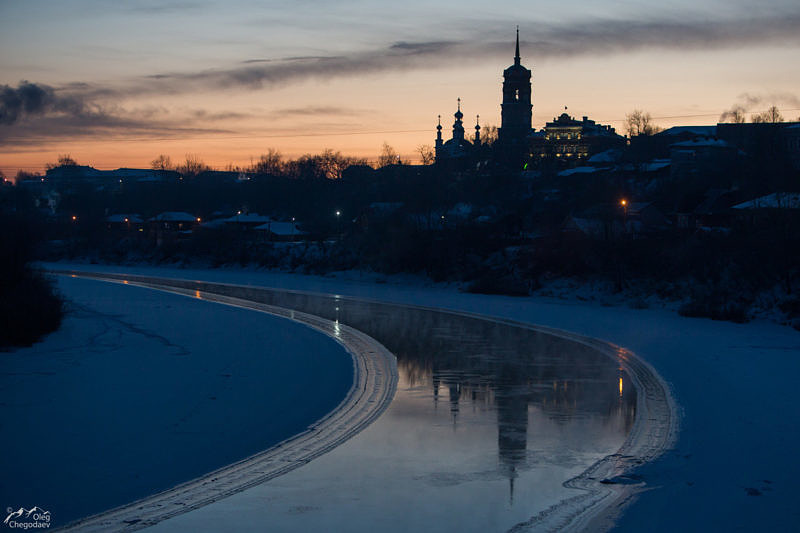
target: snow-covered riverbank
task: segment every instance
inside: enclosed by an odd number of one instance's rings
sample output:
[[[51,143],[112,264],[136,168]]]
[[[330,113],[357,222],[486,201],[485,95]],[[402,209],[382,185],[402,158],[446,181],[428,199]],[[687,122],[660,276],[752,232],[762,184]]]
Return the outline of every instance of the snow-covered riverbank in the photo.
[[[791,531],[800,520],[795,504],[800,463],[793,454],[800,445],[800,409],[796,401],[796,379],[800,372],[800,334],[790,328],[760,321],[743,324],[684,318],[663,310],[614,308],[542,298],[518,298],[464,294],[447,287],[425,286],[418,282],[378,283],[252,271],[106,267],[93,267],[97,270],[267,286],[332,293],[480,313],[545,325],[611,341],[632,350],[653,365],[669,383],[684,413],[676,448],[637,472],[652,490],[642,493],[617,524],[620,531],[676,531],[742,530]],[[90,270],[90,266],[80,264],[79,269]],[[58,263],[54,268],[69,268]]]
[[[300,432],[335,408],[352,388],[353,360],[337,342],[304,326],[264,314],[150,290],[62,277],[56,287],[68,299],[68,313],[61,329],[32,347],[1,354],[2,369],[0,417],[4,448],[0,458],[0,501],[13,508],[38,506],[51,511],[54,526],[130,502],[248,457]]]

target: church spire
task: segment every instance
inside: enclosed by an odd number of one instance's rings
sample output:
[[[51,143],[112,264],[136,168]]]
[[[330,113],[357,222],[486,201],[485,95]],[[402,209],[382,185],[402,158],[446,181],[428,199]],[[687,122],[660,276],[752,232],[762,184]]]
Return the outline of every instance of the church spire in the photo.
[[[455,120],[453,127],[453,139],[454,139],[460,142],[464,140],[465,133],[462,121],[463,113],[460,108],[461,100],[459,96],[458,100],[458,105],[456,113],[454,114]]]
[[[520,61],[519,40],[519,27],[517,24],[516,31],[516,46],[514,62],[515,65],[521,65]]]

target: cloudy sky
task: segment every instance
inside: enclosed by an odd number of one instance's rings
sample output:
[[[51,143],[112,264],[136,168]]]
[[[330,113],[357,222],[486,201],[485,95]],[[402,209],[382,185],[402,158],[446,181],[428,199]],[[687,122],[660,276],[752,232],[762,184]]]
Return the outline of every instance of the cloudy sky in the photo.
[[[520,1],[338,0],[253,1],[149,0],[120,2],[93,0],[0,0],[0,169],[12,176],[19,168],[36,171],[63,153],[99,168],[144,167],[161,152],[178,161],[193,153],[216,167],[245,164],[272,147],[291,157],[328,148],[375,159],[385,141],[410,158],[419,144],[432,144],[439,113],[448,136],[457,97],[462,98],[465,120],[471,127],[478,113],[482,124],[499,124],[502,70],[513,62],[514,26],[520,25],[522,63],[533,70],[534,127],[539,128],[567,107],[571,115],[590,117],[621,129],[625,114],[636,108],[651,112],[659,125],[714,124],[724,111],[738,104],[755,113],[776,104],[788,119],[800,116],[800,4],[795,0],[748,2],[737,0],[620,1],[576,0],[569,2]]]

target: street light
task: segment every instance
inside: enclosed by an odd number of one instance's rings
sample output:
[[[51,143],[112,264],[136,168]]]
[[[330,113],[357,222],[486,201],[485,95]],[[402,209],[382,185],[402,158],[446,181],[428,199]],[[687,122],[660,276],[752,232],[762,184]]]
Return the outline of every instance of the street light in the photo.
[[[627,234],[627,207],[628,203],[626,199],[624,199],[624,198],[620,200],[620,204],[623,209],[623,222],[624,230]]]
[[[337,230],[338,240],[341,240],[340,221],[341,212],[340,210],[336,210],[335,215],[336,215],[337,225]]]

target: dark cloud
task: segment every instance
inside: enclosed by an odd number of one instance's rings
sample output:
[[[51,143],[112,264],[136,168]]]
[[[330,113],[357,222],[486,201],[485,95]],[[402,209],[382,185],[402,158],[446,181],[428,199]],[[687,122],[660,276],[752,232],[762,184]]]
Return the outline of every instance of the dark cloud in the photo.
[[[53,88],[46,85],[33,83],[22,80],[16,88],[6,85],[0,85],[0,124],[9,125],[30,116],[42,115],[51,112],[79,113],[84,110],[85,105],[80,99],[73,97],[64,97],[58,96]]]
[[[139,136],[158,137],[173,137],[191,134],[207,134],[232,133],[228,130],[209,127],[210,123],[231,119],[243,118],[249,115],[229,111],[213,112],[202,110],[184,110],[176,114],[163,107],[149,106],[128,110],[113,102],[107,102],[101,105],[94,101],[90,95],[98,94],[93,87],[86,84],[71,84],[68,90],[62,88],[57,90],[46,85],[22,81],[15,87],[0,84],[0,143],[6,146],[38,143],[45,139],[72,138],[106,138]]]
[[[274,87],[312,79],[331,79],[414,69],[458,65],[460,61],[478,61],[508,56],[513,53],[511,38],[500,41],[488,39],[501,34],[508,34],[513,24],[495,22],[477,32],[464,29],[460,32],[471,34],[469,39],[420,42],[397,42],[381,49],[351,53],[346,55],[294,57],[275,60],[252,60],[231,68],[188,72],[160,73],[150,77],[147,84],[134,83],[122,92],[132,93],[171,93],[192,90],[221,90],[233,88],[257,89]],[[783,43],[800,44],[800,8],[780,15],[742,19],[714,20],[624,20],[590,19],[563,25],[532,25],[523,31],[523,50],[529,65],[550,58],[615,54],[647,49],[693,51]]]
[[[0,125],[0,142],[6,151],[12,146],[40,145],[61,140],[79,140],[83,139],[102,140],[120,139],[127,140],[138,138],[150,140],[180,138],[210,135],[233,134],[237,132],[227,129],[195,126],[189,121],[174,120],[170,122],[130,117],[89,113],[77,116],[56,115],[39,117],[36,121],[21,123],[13,127]]]

